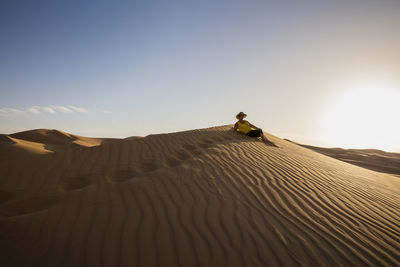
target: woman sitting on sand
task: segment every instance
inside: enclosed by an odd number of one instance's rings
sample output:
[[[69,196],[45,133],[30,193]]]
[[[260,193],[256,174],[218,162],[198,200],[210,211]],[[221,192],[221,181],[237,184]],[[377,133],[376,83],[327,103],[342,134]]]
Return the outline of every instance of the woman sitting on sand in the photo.
[[[235,117],[239,120],[235,123],[234,128],[234,132],[238,131],[245,134],[250,137],[261,137],[264,142],[270,142],[267,138],[263,133],[262,129],[259,128],[249,123],[249,122],[243,119],[248,115],[242,112],[239,112]],[[251,129],[254,128],[255,130]]]

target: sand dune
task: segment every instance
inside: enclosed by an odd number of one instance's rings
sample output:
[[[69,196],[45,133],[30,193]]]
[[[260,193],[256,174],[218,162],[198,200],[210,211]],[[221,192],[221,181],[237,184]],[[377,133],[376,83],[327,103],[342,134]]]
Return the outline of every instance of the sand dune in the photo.
[[[0,161],[7,161],[23,157],[28,157],[30,158],[61,151],[70,148],[75,148],[81,146],[90,147],[113,142],[118,139],[108,138],[92,138],[79,136],[56,130],[42,129],[37,129],[35,130],[31,130],[8,135],[2,134],[0,136],[0,148],[2,152],[0,154]]]
[[[6,135],[2,134],[0,137],[0,162],[18,159],[22,157],[29,157],[43,155],[48,153],[52,153],[52,151],[47,149],[45,144],[22,140]]]
[[[397,175],[400,175],[400,153],[386,152],[381,150],[373,149],[354,149],[332,148],[325,148],[306,145],[300,145],[302,146],[331,157],[359,166],[376,171],[381,172]]]
[[[10,137],[17,138],[21,140],[29,141],[39,143],[50,145],[54,145],[58,146],[62,148],[69,145],[71,146],[78,145],[85,146],[89,147],[112,142],[119,139],[111,138],[97,138],[85,137],[71,134],[57,130],[53,129],[54,130],[44,129],[37,129],[35,130],[25,131],[9,135]]]
[[[400,266],[400,181],[397,177],[368,170],[331,158],[268,134],[268,138],[280,147],[274,147],[230,131],[231,125],[218,127],[129,139],[123,139],[92,146],[77,146],[29,159],[22,157],[0,163],[0,261],[3,266],[280,266],[312,265],[317,266]],[[4,143],[17,140],[46,144],[73,140],[76,136],[60,132],[28,138],[19,134],[1,137]]]

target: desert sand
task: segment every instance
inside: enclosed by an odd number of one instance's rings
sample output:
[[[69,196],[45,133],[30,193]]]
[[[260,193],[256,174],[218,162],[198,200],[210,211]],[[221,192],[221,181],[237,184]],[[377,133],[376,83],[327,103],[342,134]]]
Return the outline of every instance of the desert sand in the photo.
[[[394,176],[365,169],[321,154],[269,134],[265,135],[279,147],[267,145],[258,140],[230,131],[231,125],[203,129],[122,139],[107,139],[82,137],[55,130],[36,130],[0,137],[0,261],[2,266],[272,266],[400,266],[400,179]]]
[[[300,145],[320,153],[352,164],[376,171],[381,172],[392,174],[400,177],[400,153],[388,152],[376,149],[354,149],[332,148],[326,148],[307,145]]]

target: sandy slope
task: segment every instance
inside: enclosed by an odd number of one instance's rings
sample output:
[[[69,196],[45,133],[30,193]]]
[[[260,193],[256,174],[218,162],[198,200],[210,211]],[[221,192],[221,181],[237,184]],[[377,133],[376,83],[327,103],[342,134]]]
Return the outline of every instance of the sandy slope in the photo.
[[[0,134],[0,161],[7,161],[17,159],[23,157],[27,157],[31,158],[41,156],[47,154],[61,151],[69,148],[73,148],[81,146],[90,147],[110,143],[116,140],[111,138],[89,138],[71,134],[57,130],[41,129],[34,130],[31,130],[8,135]]]
[[[323,154],[346,162],[372,170],[391,174],[400,175],[400,153],[387,152],[375,149],[354,149],[332,148],[325,148],[306,145],[300,145],[302,146]]]
[[[212,128],[123,140],[92,147],[81,146],[26,160],[22,157],[12,161],[0,162],[0,261],[5,266],[250,266],[304,265],[325,266],[400,265],[400,178],[364,169],[317,153],[273,136],[267,135],[279,148],[268,146],[259,141],[229,131],[230,125]]]

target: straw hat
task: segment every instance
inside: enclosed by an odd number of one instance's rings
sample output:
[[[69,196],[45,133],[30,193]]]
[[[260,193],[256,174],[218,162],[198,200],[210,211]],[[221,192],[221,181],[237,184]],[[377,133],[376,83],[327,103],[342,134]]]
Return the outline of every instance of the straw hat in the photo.
[[[239,112],[236,116],[237,119],[239,119],[239,116],[243,115],[244,118],[247,117],[247,116],[248,115],[243,112]]]

